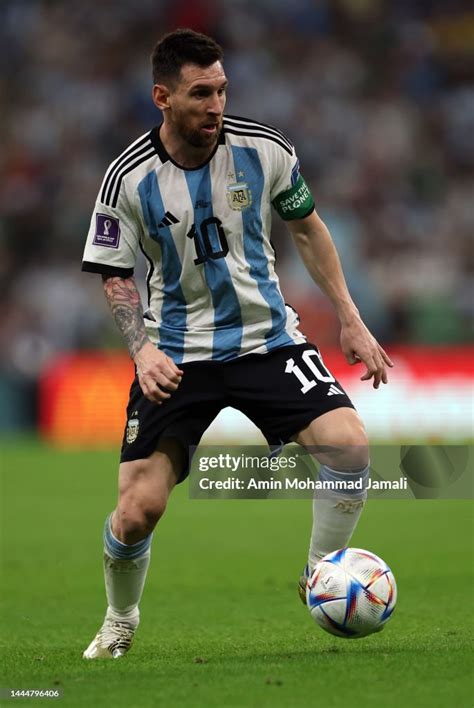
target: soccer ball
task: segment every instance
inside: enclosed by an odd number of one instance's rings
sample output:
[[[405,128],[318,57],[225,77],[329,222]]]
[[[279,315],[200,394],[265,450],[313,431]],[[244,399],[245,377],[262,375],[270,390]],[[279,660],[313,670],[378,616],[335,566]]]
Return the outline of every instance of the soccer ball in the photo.
[[[395,579],[390,569],[382,559],[367,550],[355,548],[344,548],[326,555],[316,566],[306,585],[307,606],[315,622],[328,632],[339,637],[352,638],[359,638],[381,630],[392,615],[397,600],[397,589]]]

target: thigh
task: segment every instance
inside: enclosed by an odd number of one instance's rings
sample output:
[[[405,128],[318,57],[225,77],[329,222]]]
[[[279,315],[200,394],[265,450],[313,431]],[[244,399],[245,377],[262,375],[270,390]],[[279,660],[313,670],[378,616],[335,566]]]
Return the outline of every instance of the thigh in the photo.
[[[311,344],[284,347],[264,355],[252,355],[229,363],[225,373],[231,378],[229,385],[232,395],[230,404],[245,413],[262,431],[270,445],[276,445],[287,442],[318,418],[331,411],[339,409],[355,409],[343,388],[327,368],[324,363],[317,347]]]
[[[121,463],[119,469],[119,498],[128,497],[134,497],[141,502],[148,499],[153,500],[167,500],[171,491],[179,479],[185,461],[183,448],[175,440],[165,439],[158,443],[158,448],[146,458]]]

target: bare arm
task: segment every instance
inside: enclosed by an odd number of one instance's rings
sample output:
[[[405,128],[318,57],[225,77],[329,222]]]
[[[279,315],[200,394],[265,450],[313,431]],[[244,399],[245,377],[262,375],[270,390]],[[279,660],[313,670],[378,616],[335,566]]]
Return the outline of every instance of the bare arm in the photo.
[[[333,304],[341,324],[341,347],[348,362],[354,364],[362,361],[367,369],[361,380],[373,379],[373,386],[377,389],[381,382],[388,383],[387,366],[392,367],[393,363],[362,321],[358,311],[348,291],[337,251],[326,226],[314,211],[309,217],[303,219],[287,222],[303,261],[314,281]]]
[[[177,368],[172,359],[156,348],[148,338],[143,321],[143,311],[139,293],[133,277],[123,278],[116,276],[108,277],[103,275],[103,285],[106,298],[118,328],[123,336],[136,367],[140,385],[145,396],[150,400],[160,404],[172,395],[168,391],[175,391],[180,383],[183,372]]]

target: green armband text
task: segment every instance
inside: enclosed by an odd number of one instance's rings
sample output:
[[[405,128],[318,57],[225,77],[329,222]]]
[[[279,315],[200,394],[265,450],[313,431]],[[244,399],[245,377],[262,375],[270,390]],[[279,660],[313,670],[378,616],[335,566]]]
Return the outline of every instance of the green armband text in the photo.
[[[279,194],[272,202],[273,205],[283,220],[288,220],[299,219],[309,215],[314,208],[314,200],[308,186],[300,174],[296,183],[287,190]]]

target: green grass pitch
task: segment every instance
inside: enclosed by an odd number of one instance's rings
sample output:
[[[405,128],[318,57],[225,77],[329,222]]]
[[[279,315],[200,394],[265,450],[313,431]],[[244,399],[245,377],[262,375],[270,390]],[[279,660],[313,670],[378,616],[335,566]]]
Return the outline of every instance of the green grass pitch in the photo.
[[[0,456],[1,532],[1,688],[59,688],[64,692],[59,706],[222,707],[285,706],[442,708],[472,706],[472,507],[470,501],[372,501],[367,507],[351,545],[367,548],[382,556],[392,568],[398,582],[399,600],[393,618],[381,634],[350,641],[331,637],[315,626],[297,596],[296,584],[306,554],[310,525],[310,501],[189,500],[186,483],[176,490],[154,538],[151,569],[142,604],[142,622],[131,653],[119,661],[84,662],[80,655],[100,625],[105,607],[101,562],[103,518],[115,503],[116,452],[57,452],[33,441],[2,444]],[[50,704],[49,700],[16,699],[23,704]],[[11,705],[16,701],[3,699],[2,705]]]

